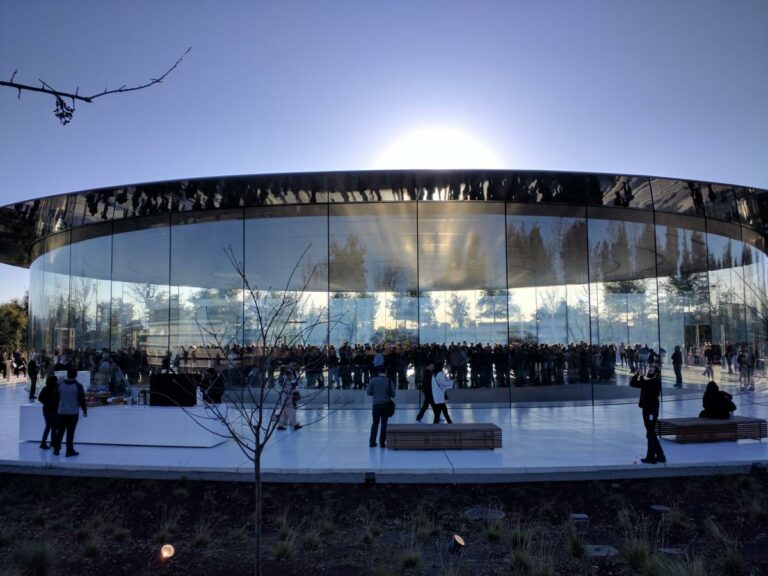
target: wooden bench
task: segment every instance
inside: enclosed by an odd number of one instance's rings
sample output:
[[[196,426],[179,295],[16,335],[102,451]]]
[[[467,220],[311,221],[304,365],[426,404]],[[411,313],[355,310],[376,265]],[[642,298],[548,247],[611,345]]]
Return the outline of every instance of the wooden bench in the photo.
[[[502,447],[502,435],[501,430],[497,425],[488,423],[457,423],[453,424],[390,424],[387,429],[387,445],[389,449],[412,450],[453,450],[476,449],[493,449]]]
[[[657,423],[657,431],[660,436],[675,436],[675,440],[680,443],[695,442],[733,441],[741,439],[760,439],[768,437],[768,423],[763,419],[740,416],[733,416],[727,420],[712,419],[693,417],[685,418],[659,419]]]

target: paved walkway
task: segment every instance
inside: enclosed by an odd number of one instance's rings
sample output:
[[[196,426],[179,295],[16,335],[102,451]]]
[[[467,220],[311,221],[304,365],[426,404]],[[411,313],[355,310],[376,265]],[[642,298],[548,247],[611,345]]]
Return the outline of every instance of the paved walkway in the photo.
[[[665,465],[645,465],[638,462],[645,452],[645,439],[639,408],[633,403],[589,405],[451,408],[452,418],[458,422],[495,422],[503,429],[503,448],[492,451],[398,451],[368,447],[370,410],[301,409],[299,417],[306,426],[301,431],[277,431],[264,452],[262,464],[266,481],[359,482],[373,478],[378,482],[503,482],[563,479],[627,478],[746,472],[754,465],[768,465],[768,441],[744,441],[682,445],[662,440],[669,462]],[[253,467],[231,439],[214,448],[167,448],[77,444],[80,456],[68,459],[39,449],[36,442],[19,442],[19,405],[29,402],[23,382],[0,387],[0,470],[26,473],[139,477],[178,477],[251,480]],[[762,390],[737,396],[738,414],[768,418],[768,391]],[[663,401],[662,417],[695,416],[700,410],[700,398]],[[413,422],[417,410],[399,408],[391,422]],[[88,420],[81,419],[81,426],[88,426]]]

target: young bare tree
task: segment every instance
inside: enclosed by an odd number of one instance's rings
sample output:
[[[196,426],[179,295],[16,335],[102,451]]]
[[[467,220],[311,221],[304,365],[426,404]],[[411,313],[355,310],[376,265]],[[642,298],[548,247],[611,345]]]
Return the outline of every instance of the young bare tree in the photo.
[[[96,99],[104,96],[142,90],[160,83],[176,68],[190,51],[190,46],[179,59],[158,78],[152,78],[144,83],[132,86],[123,85],[118,88],[110,89],[106,88],[102,91],[88,95],[79,94],[79,87],[73,92],[59,90],[54,88],[46,81],[39,79],[40,86],[19,83],[14,81],[18,70],[14,71],[9,81],[0,81],[0,86],[17,90],[19,100],[23,91],[36,92],[53,96],[55,100],[54,114],[59,120],[62,125],[66,125],[72,120],[77,102],[92,103]]]
[[[317,266],[304,273],[298,289],[291,289],[310,246],[306,248],[292,270],[284,288],[276,293],[270,287],[263,289],[252,285],[232,247],[228,246],[224,251],[236,274],[243,283],[243,296],[247,302],[245,323],[255,332],[254,354],[251,359],[233,353],[238,327],[224,325],[219,318],[197,318],[197,324],[203,345],[209,349],[218,351],[226,367],[229,383],[240,382],[243,392],[226,394],[226,403],[219,404],[204,396],[205,416],[194,415],[193,419],[200,425],[217,434],[212,422],[222,425],[226,430],[223,436],[234,441],[248,459],[253,463],[255,542],[255,574],[262,574],[262,477],[261,460],[265,447],[278,427],[283,411],[290,408],[295,399],[289,387],[273,380],[273,369],[282,359],[283,352],[295,345],[307,345],[314,340],[320,350],[325,350],[331,325],[341,323],[341,318],[328,318],[326,307],[319,307],[310,303],[308,290],[317,271]],[[301,405],[308,405],[320,391],[316,391],[301,399]],[[322,344],[318,344],[318,332],[322,332]],[[301,367],[296,365],[297,374],[301,373]]]

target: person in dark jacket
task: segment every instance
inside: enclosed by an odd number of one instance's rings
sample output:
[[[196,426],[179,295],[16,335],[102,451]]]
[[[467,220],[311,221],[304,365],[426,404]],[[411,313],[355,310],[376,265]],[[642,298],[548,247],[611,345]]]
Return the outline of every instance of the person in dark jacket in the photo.
[[[370,380],[367,386],[366,391],[368,396],[372,396],[372,422],[369,445],[371,447],[377,447],[376,438],[379,431],[379,424],[381,424],[379,436],[379,445],[382,449],[386,447],[386,434],[388,417],[387,412],[388,403],[390,399],[395,397],[395,387],[392,379],[382,375],[379,367],[374,366],[374,375]]]
[[[44,388],[41,391],[38,398],[39,402],[43,404],[42,408],[45,426],[40,446],[40,448],[46,450],[50,448],[47,442],[49,433],[50,433],[51,443],[55,442],[57,431],[58,414],[57,387],[59,383],[58,378],[52,374],[47,377]]]
[[[707,386],[703,398],[703,409],[699,416],[701,418],[724,419],[729,419],[732,413],[736,408],[731,395],[723,391],[721,391],[715,381],[710,381]]]
[[[79,409],[83,410],[83,417],[87,417],[87,407],[85,403],[85,397],[83,385],[77,381],[77,368],[70,367],[67,371],[67,377],[57,388],[57,401],[58,427],[55,440],[53,444],[54,454],[59,456],[62,440],[66,431],[67,457],[80,455],[74,448],[74,436],[79,417]]]
[[[642,376],[635,372],[630,380],[630,386],[640,389],[639,406],[642,410],[643,420],[646,431],[647,445],[647,455],[641,461],[647,464],[666,463],[666,458],[656,433],[656,428],[659,411],[659,398],[661,391],[661,374],[656,364],[651,364],[648,368],[646,375]]]
[[[427,408],[431,407],[434,414],[436,412],[432,392],[432,387],[433,365],[429,363],[423,370],[422,382],[420,387],[423,395],[423,402],[416,418],[417,422],[421,422]]]
[[[29,400],[34,400],[36,397],[36,386],[39,372],[37,362],[35,355],[32,355],[28,363],[27,368],[27,372],[30,379]]]
[[[683,384],[682,371],[682,366],[683,362],[682,353],[679,345],[676,345],[673,352],[671,357],[673,369],[675,374],[676,381],[674,386],[678,388],[682,388]]]

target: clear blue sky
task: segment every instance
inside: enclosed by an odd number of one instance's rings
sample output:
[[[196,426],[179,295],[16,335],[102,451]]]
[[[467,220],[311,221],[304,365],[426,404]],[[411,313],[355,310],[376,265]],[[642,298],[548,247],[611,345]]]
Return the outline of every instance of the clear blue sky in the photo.
[[[424,129],[454,130],[484,149],[466,166],[622,172],[722,181],[768,188],[768,32],[768,0],[419,1],[130,1],[0,1],[0,74],[5,80],[18,68],[17,81],[35,83],[39,77],[60,89],[90,93],[159,76],[190,45],[193,50],[165,83],[142,92],[107,97],[92,104],[79,105],[72,124],[62,128],[54,117],[51,97],[0,89],[0,205],[39,196],[138,181],[243,173],[369,168],[381,166],[381,155],[407,134]],[[25,274],[4,268],[0,300],[22,292],[28,281]],[[409,166],[418,165],[421,158],[409,157]]]

